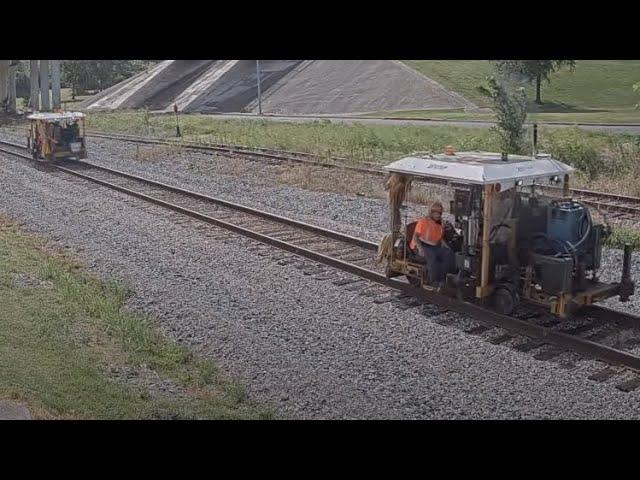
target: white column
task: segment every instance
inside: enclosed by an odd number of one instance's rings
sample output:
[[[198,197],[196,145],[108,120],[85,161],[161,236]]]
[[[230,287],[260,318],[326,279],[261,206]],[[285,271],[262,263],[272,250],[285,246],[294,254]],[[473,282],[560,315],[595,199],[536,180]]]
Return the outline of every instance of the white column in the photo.
[[[41,111],[50,111],[49,82],[49,67],[48,60],[40,60],[40,79],[41,101]]]
[[[10,61],[8,60],[0,60],[0,105],[2,105],[6,99],[8,91],[7,92],[8,82],[8,73]]]
[[[39,95],[40,91],[39,84],[39,68],[40,68],[38,60],[30,60],[30,102],[29,106],[32,111],[39,111]]]
[[[52,101],[52,105],[53,109],[59,109],[61,106],[61,95],[60,72],[60,60],[50,60],[51,81]]]
[[[16,76],[17,66],[10,66],[8,75],[7,98],[7,111],[11,113],[15,113],[17,109],[16,100]]]

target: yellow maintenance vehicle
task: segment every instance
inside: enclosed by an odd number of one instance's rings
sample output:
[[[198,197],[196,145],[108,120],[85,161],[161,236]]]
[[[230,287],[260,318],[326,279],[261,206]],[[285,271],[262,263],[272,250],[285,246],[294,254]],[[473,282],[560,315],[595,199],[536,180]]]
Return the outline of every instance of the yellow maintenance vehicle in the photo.
[[[634,284],[630,277],[631,247],[625,246],[620,282],[604,283],[598,279],[603,241],[610,231],[609,227],[595,222],[588,207],[570,197],[569,178],[573,168],[544,154],[525,156],[483,152],[456,152],[449,147],[444,154],[414,154],[385,166],[390,175],[387,184],[391,207],[391,233],[386,236],[386,248],[380,247],[388,278],[405,276],[411,284],[419,288],[436,289],[426,281],[427,266],[409,246],[416,225],[415,221],[402,220],[401,210],[406,208],[407,193],[415,181],[438,184],[449,192],[448,213],[449,221],[444,220],[445,244],[454,251],[455,265],[437,290],[442,294],[454,296],[461,300],[490,306],[501,314],[511,314],[521,301],[546,306],[554,314],[563,317],[581,307],[615,296],[626,302],[634,292]]]
[[[34,160],[47,161],[70,159],[85,159],[87,155],[85,136],[85,119],[84,114],[77,112],[65,112],[61,113],[34,113],[27,117],[30,122],[28,138],[28,147],[32,153]]]

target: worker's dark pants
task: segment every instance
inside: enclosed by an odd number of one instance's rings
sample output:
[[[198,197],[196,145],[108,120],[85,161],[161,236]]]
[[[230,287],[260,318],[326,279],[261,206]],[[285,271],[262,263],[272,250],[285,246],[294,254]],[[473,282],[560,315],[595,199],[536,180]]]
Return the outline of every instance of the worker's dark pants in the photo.
[[[442,246],[434,246],[421,242],[423,249],[425,253],[425,257],[422,257],[417,250],[414,252],[418,258],[425,262],[427,269],[427,281],[432,284],[444,281],[447,273],[453,273],[455,269],[455,256],[453,252],[450,248]]]

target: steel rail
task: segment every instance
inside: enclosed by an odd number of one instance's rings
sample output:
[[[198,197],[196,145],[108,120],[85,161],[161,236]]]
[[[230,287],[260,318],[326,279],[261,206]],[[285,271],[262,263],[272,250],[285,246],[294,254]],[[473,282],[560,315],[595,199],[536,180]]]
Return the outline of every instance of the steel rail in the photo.
[[[574,351],[583,355],[640,372],[640,356],[569,334],[509,316],[499,314],[483,306],[458,300],[427,289],[414,287],[406,283],[388,278],[380,273],[270,236],[196,211],[68,168],[52,164],[53,168],[145,201],[191,217],[317,262],[387,287],[448,310],[473,317],[478,322],[489,327],[497,327],[538,340],[543,344],[549,344],[564,349]],[[593,305],[587,309],[589,314],[600,318],[614,321],[619,320],[627,327],[636,328],[640,327],[640,318]],[[86,162],[78,163],[120,176],[163,188],[168,186],[171,191],[201,198],[212,198],[200,194],[146,179]],[[308,230],[310,225],[289,219],[286,225],[295,226],[299,224],[301,229]],[[316,234],[324,232],[329,236],[338,233],[311,226]],[[252,208],[241,206],[243,212],[252,213]],[[31,160],[30,157],[14,152],[7,152]],[[284,217],[274,216],[273,221],[280,222]],[[262,216],[265,212],[257,211],[256,216]],[[355,237],[348,237],[347,242]]]
[[[204,151],[212,151],[260,157],[275,160],[294,162],[313,166],[331,168],[338,168],[365,174],[383,176],[388,173],[381,168],[370,164],[366,167],[349,165],[347,158],[332,157],[330,162],[325,161],[323,156],[306,152],[288,151],[259,147],[251,147],[242,145],[226,144],[202,144],[181,140],[143,137],[135,135],[121,134],[114,134],[92,131],[87,135],[91,137],[126,141],[143,144],[179,146],[190,149]],[[595,207],[634,215],[640,218],[640,197],[636,197],[582,189],[570,188],[570,192],[575,195],[589,198],[579,198],[585,203]],[[608,202],[611,201],[625,202],[626,206]],[[549,186],[544,186],[543,189],[562,190]]]
[[[207,151],[220,151],[258,156],[278,160],[283,160],[320,166],[345,169],[373,175],[383,176],[388,173],[381,168],[371,165],[367,167],[358,167],[346,164],[347,159],[338,157],[332,157],[332,162],[321,161],[322,156],[304,152],[289,151],[229,144],[215,144],[205,145],[177,140],[148,138],[133,135],[98,133],[91,132],[89,136],[108,139],[117,139],[139,143],[182,146],[186,148]],[[594,200],[582,199],[586,203],[601,208],[635,214],[640,217],[640,197],[636,197],[582,189],[570,188],[571,193],[579,196],[592,198]],[[632,205],[620,205],[609,203],[601,199],[625,202]],[[296,157],[301,156],[317,160],[307,160]],[[554,187],[545,186],[546,190]]]

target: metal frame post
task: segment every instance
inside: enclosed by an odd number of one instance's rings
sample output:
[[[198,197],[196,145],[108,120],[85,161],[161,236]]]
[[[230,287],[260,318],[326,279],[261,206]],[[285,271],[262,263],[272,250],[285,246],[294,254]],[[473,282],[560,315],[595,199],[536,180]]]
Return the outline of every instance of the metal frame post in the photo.
[[[491,289],[489,285],[490,249],[490,227],[492,204],[492,200],[494,188],[494,184],[488,184],[484,186],[483,219],[482,248],[480,284],[476,289],[476,298],[485,298],[491,293]]]
[[[567,199],[570,195],[570,178],[568,174],[564,174],[563,193],[563,197]]]

